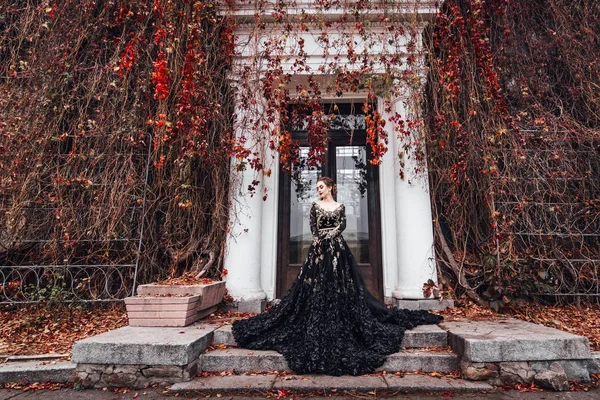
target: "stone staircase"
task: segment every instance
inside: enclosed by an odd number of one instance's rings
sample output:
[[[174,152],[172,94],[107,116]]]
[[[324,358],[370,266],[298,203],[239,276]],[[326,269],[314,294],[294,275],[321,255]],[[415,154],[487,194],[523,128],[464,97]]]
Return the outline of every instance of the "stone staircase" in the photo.
[[[223,371],[238,374],[275,371],[291,372],[284,357],[275,351],[260,351],[236,348],[230,325],[220,326],[203,323],[197,323],[183,328],[165,327],[125,327],[77,342],[73,349],[72,361],[77,364],[76,379],[83,387],[123,386],[138,387],[154,383],[167,385],[191,380],[199,372],[215,373]],[[402,351],[388,356],[386,362],[379,370],[388,372],[427,372],[450,373],[459,369],[459,356],[449,349],[447,332],[434,324],[418,327],[405,333]]]
[[[388,356],[386,363],[379,369],[389,372],[409,372],[414,371],[448,373],[459,369],[459,357],[448,348],[448,333],[436,325],[425,325],[406,332],[402,346],[404,350]],[[230,371],[243,372],[268,371],[290,371],[284,358],[281,354],[273,351],[260,351],[235,348],[214,349],[201,355],[201,370],[207,372]],[[219,345],[234,346],[235,342],[229,324],[214,331],[212,345],[218,347]]]
[[[187,391],[234,390],[287,387],[318,388],[324,378],[332,390],[349,384],[350,380],[364,390],[394,388],[400,390],[405,385],[406,391],[420,385],[429,388],[457,388],[461,390],[489,390],[493,385],[527,383],[559,364],[563,372],[564,380],[590,381],[590,374],[600,372],[600,355],[590,351],[587,338],[550,328],[514,319],[500,319],[495,321],[448,321],[438,325],[421,326],[406,332],[402,350],[389,356],[381,369],[382,373],[357,377],[330,377],[281,374],[290,370],[283,356],[273,351],[260,351],[237,348],[229,325],[223,326],[199,322],[183,328],[161,327],[125,327],[77,342],[73,347],[72,361],[77,364],[75,374],[77,382],[84,387],[143,387],[150,384],[171,385],[173,391]],[[440,374],[448,373],[468,380],[439,378]],[[208,376],[199,377],[201,372]]]

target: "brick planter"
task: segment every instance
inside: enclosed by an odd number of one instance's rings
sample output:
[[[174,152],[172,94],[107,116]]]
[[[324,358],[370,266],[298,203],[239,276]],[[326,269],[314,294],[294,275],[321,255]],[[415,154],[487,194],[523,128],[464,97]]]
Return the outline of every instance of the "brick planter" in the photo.
[[[129,319],[129,325],[134,326],[185,326],[205,317],[215,311],[222,300],[225,289],[225,282],[216,282],[208,284],[188,285],[164,285],[150,284],[138,286],[138,296],[126,298],[125,302]]]

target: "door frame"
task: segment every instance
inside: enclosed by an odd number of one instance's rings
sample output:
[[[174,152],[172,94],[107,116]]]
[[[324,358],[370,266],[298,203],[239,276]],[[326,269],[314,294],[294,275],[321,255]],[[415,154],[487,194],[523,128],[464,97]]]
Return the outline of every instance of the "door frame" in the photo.
[[[383,302],[384,298],[382,225],[381,220],[379,167],[368,162],[372,157],[372,152],[366,141],[366,131],[362,130],[353,132],[353,139],[366,144],[367,162],[366,174],[367,186],[367,206],[369,234],[369,255],[375,281],[376,293],[370,293],[377,299]],[[279,178],[277,229],[277,245],[275,291],[275,298],[281,298],[285,292],[286,274],[284,268],[289,258],[290,225],[291,177],[289,172],[285,171],[280,162],[278,166]],[[327,148],[327,156],[335,172],[335,148],[344,144],[336,144],[348,139],[347,133],[343,131],[333,131],[329,134],[330,139]],[[307,146],[306,138],[299,137],[300,146]],[[328,168],[324,168],[323,174],[330,176],[335,180]],[[343,107],[343,103],[337,105]]]

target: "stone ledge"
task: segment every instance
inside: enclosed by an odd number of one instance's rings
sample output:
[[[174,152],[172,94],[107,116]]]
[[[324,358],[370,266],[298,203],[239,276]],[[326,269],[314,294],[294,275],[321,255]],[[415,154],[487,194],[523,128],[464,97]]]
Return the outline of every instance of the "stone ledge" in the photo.
[[[456,321],[444,322],[439,325],[449,332],[449,342],[453,350],[460,355],[467,361],[479,363],[560,360],[590,359],[591,355],[587,338],[539,325],[515,319],[509,318],[504,320],[488,321]]]
[[[440,347],[448,346],[448,336],[446,331],[435,325],[422,325],[406,331],[401,347],[408,348],[433,347],[435,346]],[[213,344],[221,344],[229,346],[235,346],[236,343],[231,330],[232,329],[232,325],[226,325],[215,330],[213,337]]]
[[[206,324],[198,323],[183,327],[135,327],[127,326],[76,342],[73,347],[72,361],[79,364],[132,365],[186,365],[196,360],[212,341],[213,332],[217,327]]]
[[[73,381],[73,377],[76,365],[69,361],[44,362],[36,361],[14,361],[9,363],[0,364],[0,383],[17,382],[15,383],[53,382],[60,383]]]

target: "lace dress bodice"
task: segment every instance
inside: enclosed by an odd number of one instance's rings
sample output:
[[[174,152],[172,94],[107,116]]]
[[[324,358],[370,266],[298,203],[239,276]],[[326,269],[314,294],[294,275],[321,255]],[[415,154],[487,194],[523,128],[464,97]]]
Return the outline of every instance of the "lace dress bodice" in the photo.
[[[313,202],[310,212],[310,225],[313,241],[317,241],[323,239],[330,239],[340,236],[346,227],[346,216],[344,204],[340,204],[336,209],[330,211],[325,209],[317,203]]]

